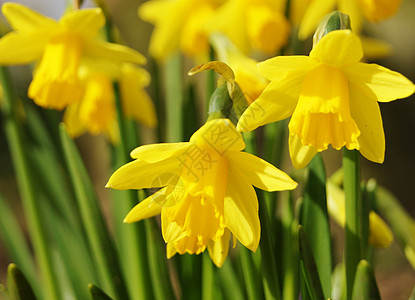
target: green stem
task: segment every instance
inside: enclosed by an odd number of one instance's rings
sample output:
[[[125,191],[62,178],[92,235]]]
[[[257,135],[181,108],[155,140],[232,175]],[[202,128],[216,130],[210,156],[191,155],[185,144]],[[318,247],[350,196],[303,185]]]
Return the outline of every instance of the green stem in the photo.
[[[207,70],[206,79],[206,98],[204,108],[204,116],[207,116],[207,114],[209,110],[209,100],[215,89],[215,72],[212,70]],[[212,46],[210,46],[209,59],[211,61],[213,61],[215,57],[214,50]]]
[[[182,83],[182,76],[181,57],[180,53],[176,53],[170,57],[166,63],[165,68],[165,87],[166,93],[165,97],[166,101],[166,117],[167,121],[166,136],[166,142],[179,142],[183,140],[183,126],[182,122],[183,118],[183,112],[182,108],[183,104]]]
[[[1,82],[4,92],[4,104],[2,109],[5,119],[4,126],[15,171],[22,199],[23,208],[34,249],[42,276],[44,280],[45,292],[45,298],[53,300],[59,298],[58,286],[52,265],[52,257],[48,246],[46,234],[37,202],[39,197],[34,184],[32,172],[28,159],[25,152],[26,147],[23,139],[20,125],[17,120],[17,116],[14,108],[17,103],[17,99],[8,69],[4,67],[0,67],[0,74]]]
[[[346,293],[347,299],[351,299],[354,279],[357,266],[361,258],[360,235],[360,214],[361,216],[360,207],[360,173],[359,152],[356,150],[350,150],[344,149],[343,152],[344,187],[345,197],[346,222],[345,229],[345,251],[344,255],[346,279],[346,287],[347,285]]]
[[[216,288],[213,265],[210,258],[208,253],[203,253],[202,264],[202,300],[215,300],[215,288]]]

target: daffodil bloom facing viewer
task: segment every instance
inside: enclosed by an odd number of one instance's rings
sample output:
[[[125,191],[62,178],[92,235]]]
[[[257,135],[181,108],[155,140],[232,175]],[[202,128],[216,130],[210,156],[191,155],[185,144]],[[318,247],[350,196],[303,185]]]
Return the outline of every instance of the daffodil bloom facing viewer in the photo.
[[[34,62],[39,62],[35,70],[33,80],[29,87],[28,94],[39,106],[61,110],[69,104],[79,100],[82,94],[78,74],[78,69],[82,59],[86,57],[104,59],[118,62],[125,61],[140,63],[144,63],[145,59],[141,54],[125,46],[104,42],[97,38],[99,30],[105,23],[105,19],[101,9],[97,8],[78,10],[68,12],[58,21],[44,16],[22,5],[15,3],[5,3],[2,7],[2,12],[12,27],[13,31],[0,38],[0,64],[6,65],[23,64]]]
[[[269,191],[274,191],[294,189],[297,185],[288,175],[258,157],[241,151],[245,146],[242,137],[229,119],[215,119],[208,122],[194,133],[189,142],[156,144],[141,146],[132,151],[131,155],[135,160],[119,168],[110,178],[107,187],[121,189],[162,188],[135,206],[126,217],[124,221],[128,223],[138,221],[161,213],[162,233],[167,246],[167,256],[170,257],[177,253],[199,254],[207,248],[213,261],[220,268],[227,256],[231,234],[251,251],[256,251],[260,238],[260,225],[258,213],[258,200],[253,186]]]
[[[262,125],[291,117],[289,125],[289,148],[293,165],[297,168],[305,167],[316,153],[325,150],[330,144],[335,150],[345,146],[349,149],[358,149],[364,157],[374,162],[382,163],[384,159],[385,143],[381,114],[377,101],[386,102],[410,96],[414,91],[414,84],[401,74],[375,64],[366,64],[358,61],[364,56],[359,38],[349,30],[338,30],[328,33],[315,44],[309,56],[292,56],[276,57],[258,64],[260,72],[272,81],[255,102],[249,106],[239,120],[237,128],[242,131],[252,130]]]

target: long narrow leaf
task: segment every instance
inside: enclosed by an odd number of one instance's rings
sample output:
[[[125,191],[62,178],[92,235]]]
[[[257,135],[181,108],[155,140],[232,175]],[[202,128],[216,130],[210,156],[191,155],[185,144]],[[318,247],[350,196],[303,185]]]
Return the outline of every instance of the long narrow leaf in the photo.
[[[22,266],[22,271],[33,285],[38,283],[36,279],[35,268],[29,248],[21,227],[17,219],[15,214],[2,195],[0,193],[0,236],[11,258],[17,265]]]
[[[372,267],[366,260],[361,260],[357,267],[354,285],[353,287],[352,300],[379,300],[381,299]]]
[[[299,240],[300,260],[301,268],[302,272],[309,294],[313,300],[318,300],[325,299],[319,275],[316,264],[314,259],[312,250],[308,241],[306,233],[303,227],[300,224],[298,227]]]
[[[301,223],[306,233],[316,263],[317,269],[322,286],[325,298],[329,298],[331,294],[331,278],[332,268],[331,245],[329,219],[327,209],[326,184],[326,178],[323,160],[320,155],[317,154],[310,163],[308,178],[305,190],[301,218]]]
[[[31,286],[27,280],[24,275],[15,264],[10,264],[8,267],[7,277],[7,281],[8,293],[11,300],[37,300]]]
[[[113,295],[117,295],[119,299],[127,299],[126,292],[118,263],[114,245],[112,241],[102,215],[98,202],[88,175],[81,158],[74,143],[67,133],[64,126],[60,125],[61,140],[70,175],[72,180],[82,219],[87,235],[89,244],[100,281],[107,291]]]

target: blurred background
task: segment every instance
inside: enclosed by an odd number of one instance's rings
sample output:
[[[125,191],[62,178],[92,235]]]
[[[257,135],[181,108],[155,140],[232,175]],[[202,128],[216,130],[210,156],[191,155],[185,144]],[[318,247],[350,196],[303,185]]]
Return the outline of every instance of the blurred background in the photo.
[[[396,196],[411,215],[415,216],[415,96],[409,98],[388,103],[380,103],[386,139],[386,151],[385,160],[382,165],[370,162],[363,158],[361,162],[362,172],[362,179],[375,178],[379,185],[387,188]],[[392,47],[392,55],[375,61],[371,61],[401,73],[415,82],[415,0],[403,0],[399,12],[392,18],[377,24],[371,24],[365,27],[365,33],[389,43]],[[383,299],[408,299],[415,282],[415,272],[406,261],[401,249],[395,243],[390,248],[379,250],[375,263],[378,283]],[[105,0],[113,16],[113,20],[118,29],[124,43],[136,49],[147,56],[147,46],[153,25],[142,22],[137,15],[137,8],[144,0]],[[77,140],[80,149],[83,153],[93,181],[105,209],[106,196],[107,192],[104,187],[109,175],[109,155],[104,138],[86,135]],[[4,133],[0,129],[0,189],[5,197],[12,202],[16,212],[20,212],[19,197]],[[64,11],[66,3],[62,0],[24,0],[15,2],[22,3],[44,14],[58,19]],[[341,165],[341,151],[328,150],[323,154],[328,175],[337,170]],[[22,90],[27,87],[31,79],[28,67],[18,67],[13,69],[19,81],[18,83]],[[5,273],[7,266],[10,261],[0,239],[0,282],[5,283]],[[195,63],[188,61],[183,71],[184,75]],[[92,6],[92,1],[86,1],[84,6]],[[7,1],[0,0],[0,5]]]

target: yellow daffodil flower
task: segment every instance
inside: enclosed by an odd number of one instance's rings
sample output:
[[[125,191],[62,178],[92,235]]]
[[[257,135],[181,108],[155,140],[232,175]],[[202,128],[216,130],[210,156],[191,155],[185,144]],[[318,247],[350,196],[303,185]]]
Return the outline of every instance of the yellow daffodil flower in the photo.
[[[374,162],[382,163],[384,159],[385,143],[381,114],[377,101],[386,102],[410,96],[414,91],[414,84],[401,74],[375,64],[366,64],[358,61],[364,56],[359,38],[349,30],[336,30],[327,34],[316,44],[308,56],[283,56],[270,59],[259,64],[259,71],[272,81],[255,102],[248,107],[238,122],[238,130],[243,131],[253,130],[259,126],[287,118],[292,116],[289,125],[290,136],[289,141],[290,155],[295,168],[303,168],[316,153],[325,150],[330,145],[336,149],[345,147],[359,150],[364,157]]]
[[[73,137],[77,137],[86,132],[96,135],[103,133],[114,143],[119,142],[119,134],[116,116],[115,98],[113,86],[113,81],[117,80],[119,84],[122,108],[124,114],[127,118],[131,118],[149,127],[155,127],[157,120],[154,106],[145,88],[150,82],[150,75],[143,69],[131,64],[125,63],[119,66],[102,62],[95,64],[88,62],[88,64],[82,66],[80,78],[85,83],[83,96],[81,100],[69,105],[65,111],[64,118],[64,122],[67,128],[69,134]]]
[[[311,35],[325,15],[337,8],[341,12],[350,16],[351,22],[351,28],[356,32],[360,32],[362,25],[362,20],[365,19],[371,22],[378,22],[394,15],[397,11],[401,3],[401,0],[389,0],[391,1],[378,0],[308,0],[309,4],[305,12],[301,10],[304,15],[301,22],[298,35],[300,39],[304,39]],[[307,5],[304,0],[297,0],[294,2],[301,2],[301,5]]]
[[[79,100],[82,95],[82,89],[78,74],[79,65],[84,57],[89,57],[93,59],[101,59],[119,62],[124,61],[139,63],[144,63],[145,59],[141,54],[125,46],[100,41],[97,37],[99,29],[105,25],[105,19],[101,9],[96,8],[72,11],[68,12],[58,21],[44,16],[22,5],[15,3],[4,3],[1,10],[14,31],[10,32],[0,39],[0,64],[6,65],[23,64],[39,61],[35,71],[33,80],[29,87],[28,94],[39,106],[61,110],[69,104]]]
[[[162,233],[167,246],[167,256],[170,257],[177,253],[199,254],[207,248],[214,263],[219,267],[223,264],[227,256],[231,234],[250,250],[256,251],[260,238],[260,224],[258,214],[258,201],[253,185],[267,191],[274,191],[294,189],[297,185],[288,175],[258,157],[241,151],[246,146],[241,136],[229,119],[215,119],[208,122],[192,135],[189,142],[147,145],[139,147],[132,151],[131,155],[135,160],[119,168],[110,178],[107,187],[121,189],[162,188],[138,204],[129,212],[124,221],[128,223],[138,221],[161,213]]]
[[[234,44],[246,54],[248,54],[252,51],[259,51],[269,55],[273,55],[282,47],[286,44],[290,33],[290,26],[284,15],[285,5],[283,1],[249,0],[227,0],[222,6],[215,11],[215,15],[208,24],[208,30],[212,33],[219,32],[226,35]]]
[[[139,8],[138,13],[140,18],[155,25],[150,42],[149,51],[152,56],[158,59],[162,60],[176,51],[181,50],[186,54],[192,56],[200,56],[207,55],[209,47],[207,33],[205,29],[205,24],[212,14],[216,6],[218,5],[216,0],[202,0],[198,1],[190,0],[152,0],[142,4]]]

